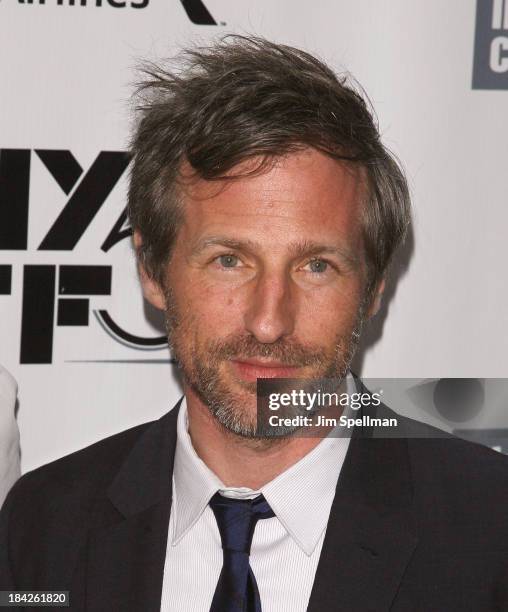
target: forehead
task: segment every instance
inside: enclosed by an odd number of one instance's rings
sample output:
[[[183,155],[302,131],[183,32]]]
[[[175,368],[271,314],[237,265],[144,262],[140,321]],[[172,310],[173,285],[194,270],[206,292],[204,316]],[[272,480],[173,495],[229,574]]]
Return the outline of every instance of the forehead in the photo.
[[[324,154],[313,149],[305,149],[301,151],[272,159],[266,169],[248,176],[242,176],[260,165],[260,158],[250,159],[237,166],[223,179],[211,181],[196,179],[186,181],[182,190],[182,198],[184,206],[183,225],[180,232],[185,239],[200,237],[209,233],[230,233],[232,237],[248,239],[252,237],[281,248],[295,240],[312,240],[325,239],[346,242],[348,246],[356,247],[361,238],[361,217],[365,188],[364,176],[360,168],[337,161]]]

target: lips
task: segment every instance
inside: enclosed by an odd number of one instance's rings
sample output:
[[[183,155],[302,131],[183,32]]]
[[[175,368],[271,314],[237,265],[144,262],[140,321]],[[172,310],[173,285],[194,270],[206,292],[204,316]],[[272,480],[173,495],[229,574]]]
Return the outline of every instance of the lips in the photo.
[[[258,378],[290,378],[295,376],[299,369],[298,367],[284,365],[279,362],[266,360],[246,359],[244,360],[234,360],[232,363],[237,373],[245,380],[254,381]]]

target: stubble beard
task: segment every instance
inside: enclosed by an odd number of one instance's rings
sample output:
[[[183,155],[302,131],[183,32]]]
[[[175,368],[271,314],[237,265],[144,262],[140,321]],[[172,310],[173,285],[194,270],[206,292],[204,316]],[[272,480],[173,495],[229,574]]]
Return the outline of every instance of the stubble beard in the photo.
[[[312,379],[333,379],[338,388],[347,374],[359,343],[364,321],[364,300],[360,305],[353,330],[350,334],[337,335],[333,351],[328,355],[324,354],[323,347],[308,347],[285,339],[269,344],[259,343],[252,335],[234,336],[213,340],[198,346],[196,321],[190,313],[179,313],[172,289],[166,287],[165,294],[166,301],[165,322],[168,342],[185,382],[208,409],[223,430],[246,440],[262,440],[274,442],[273,432],[258,428],[256,408],[246,408],[246,403],[256,407],[257,383],[236,379],[234,383],[238,391],[224,380],[220,370],[221,363],[240,358],[267,358],[289,366],[309,366],[312,370]],[[300,427],[288,426],[277,430],[277,439],[284,439],[294,434]]]

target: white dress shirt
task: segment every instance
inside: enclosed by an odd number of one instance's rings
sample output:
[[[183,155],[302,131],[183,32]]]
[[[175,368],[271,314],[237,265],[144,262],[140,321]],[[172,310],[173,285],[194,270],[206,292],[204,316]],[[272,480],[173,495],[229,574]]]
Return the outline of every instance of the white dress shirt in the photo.
[[[189,435],[186,401],[181,402],[177,425],[177,439],[173,477],[173,501],[170,516],[160,612],[209,612],[223,562],[221,539],[215,517],[208,503],[217,491],[229,497],[250,498],[262,493],[274,512],[274,517],[257,521],[251,547],[250,564],[257,582],[263,612],[302,612],[307,609],[338,479],[349,444],[349,434],[339,431],[325,438],[309,453],[258,491],[245,488],[226,487],[196,454]],[[352,376],[348,375],[348,392],[355,388]]]
[[[17,384],[15,380],[5,369],[0,366],[0,508],[10,488],[19,477],[20,471],[19,431],[15,417],[15,407],[17,392]]]

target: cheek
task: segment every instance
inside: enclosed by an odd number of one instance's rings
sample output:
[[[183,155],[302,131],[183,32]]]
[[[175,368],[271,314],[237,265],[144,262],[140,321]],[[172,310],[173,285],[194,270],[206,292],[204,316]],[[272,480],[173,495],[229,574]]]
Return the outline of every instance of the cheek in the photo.
[[[243,292],[226,289],[220,286],[200,282],[182,287],[179,301],[181,314],[193,323],[190,324],[198,328],[202,336],[209,337],[219,335],[225,335],[229,332],[237,330],[241,325],[244,303]]]
[[[350,287],[348,291],[342,290],[317,291],[305,296],[301,303],[298,313],[300,335],[311,341],[317,341],[321,340],[323,344],[334,342],[338,335],[349,335],[356,326],[358,317],[361,300],[360,285],[354,287]]]

